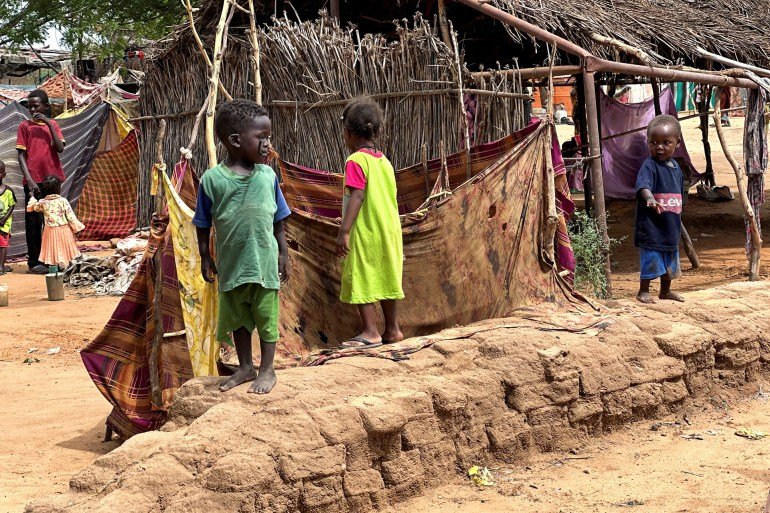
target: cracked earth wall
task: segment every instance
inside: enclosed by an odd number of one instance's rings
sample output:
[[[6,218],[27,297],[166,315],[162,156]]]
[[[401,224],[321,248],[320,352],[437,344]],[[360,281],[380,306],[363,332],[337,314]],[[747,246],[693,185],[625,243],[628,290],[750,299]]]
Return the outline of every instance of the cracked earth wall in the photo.
[[[267,512],[338,513],[376,511],[424,492],[459,475],[472,464],[522,463],[530,452],[577,448],[587,437],[638,419],[661,416],[680,409],[691,397],[707,394],[713,387],[736,386],[756,379],[770,360],[770,289],[762,282],[735,284],[688,294],[685,304],[661,303],[649,307],[621,301],[607,315],[613,321],[604,331],[581,334],[521,327],[521,319],[497,320],[438,333],[439,341],[402,362],[363,357],[343,358],[319,367],[279,371],[279,385],[268,397],[245,394],[245,386],[220,395],[215,378],[192,380],[181,389],[163,431],[136,436],[74,476],[67,493],[37,501],[26,508],[29,513],[166,513]],[[559,323],[570,317],[544,306],[525,312]],[[517,328],[494,328],[501,324],[518,324]]]

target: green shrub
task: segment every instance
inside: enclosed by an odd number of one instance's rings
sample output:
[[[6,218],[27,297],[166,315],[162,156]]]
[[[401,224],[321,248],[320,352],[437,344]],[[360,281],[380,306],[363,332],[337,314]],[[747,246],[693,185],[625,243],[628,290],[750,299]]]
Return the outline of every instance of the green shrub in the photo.
[[[610,253],[623,239],[609,239],[609,247],[605,247],[596,221],[585,210],[575,211],[569,222],[568,227],[572,247],[576,261],[576,267],[574,275],[574,286],[579,290],[591,294],[600,299],[608,299],[604,255]]]

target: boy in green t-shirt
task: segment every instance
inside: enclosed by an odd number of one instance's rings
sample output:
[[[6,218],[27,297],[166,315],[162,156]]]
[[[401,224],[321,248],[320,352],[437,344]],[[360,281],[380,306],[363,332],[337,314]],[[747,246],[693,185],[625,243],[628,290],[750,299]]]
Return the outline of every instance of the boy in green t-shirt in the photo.
[[[288,255],[283,220],[291,213],[280,190],[276,173],[266,163],[270,148],[271,122],[264,108],[252,101],[239,99],[219,105],[215,122],[216,135],[228,151],[228,157],[220,164],[204,173],[199,186],[196,212],[192,221],[197,230],[202,276],[210,283],[218,276],[219,310],[217,337],[220,341],[231,342],[228,334],[232,332],[240,367],[219,389],[224,392],[243,383],[254,380],[249,393],[269,394],[277,380],[273,364],[276,343],[279,337],[278,325],[279,303],[278,291],[280,282],[288,280]],[[255,328],[259,332],[261,355],[259,371],[255,370],[252,360],[251,335]],[[209,241],[212,224],[216,230],[216,265],[210,251]]]
[[[6,176],[6,167],[4,162],[0,160],[0,276],[12,270],[5,265],[6,261],[10,238],[12,223],[12,216],[14,208],[17,202],[15,195],[12,189],[3,183]]]

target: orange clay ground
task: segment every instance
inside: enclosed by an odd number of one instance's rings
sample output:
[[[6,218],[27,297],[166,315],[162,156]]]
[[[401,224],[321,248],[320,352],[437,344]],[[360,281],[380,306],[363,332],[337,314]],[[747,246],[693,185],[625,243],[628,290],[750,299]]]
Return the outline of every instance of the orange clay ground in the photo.
[[[763,393],[756,395],[762,381],[741,390],[724,390],[687,408],[688,425],[681,414],[668,420],[681,423],[650,430],[655,421],[640,422],[592,440],[576,454],[548,453],[533,456],[527,465],[492,468],[498,486],[480,489],[462,478],[394,508],[398,513],[427,513],[450,512],[477,513],[503,511],[538,512],[650,511],[659,512],[761,512],[767,495],[770,472],[767,468],[770,438],[752,442],[732,434],[738,426],[770,431],[770,408]],[[101,443],[104,421],[110,407],[91,383],[76,352],[100,331],[119,300],[113,297],[80,297],[68,290],[65,302],[47,302],[43,278],[24,274],[24,265],[14,264],[15,272],[0,278],[10,289],[10,307],[0,309],[0,504],[0,512],[19,513],[30,500],[64,491],[74,473],[117,446],[117,442]],[[745,239],[740,202],[709,204],[691,196],[685,212],[685,221],[703,265],[695,272],[684,262],[684,277],[676,284],[680,290],[690,291],[746,279],[747,264],[743,247]],[[612,201],[608,206],[612,237],[627,237],[612,257],[616,298],[632,298],[637,288],[637,254],[632,244],[633,203]],[[685,138],[697,169],[704,167],[700,135],[693,120],[685,123]],[[735,187],[735,178],[720,151],[712,128],[712,144],[718,183]],[[742,119],[733,117],[733,127],[726,129],[734,156],[741,159]],[[762,275],[767,277],[770,249],[764,249]],[[682,435],[698,433],[704,440],[682,439]],[[50,356],[44,352],[51,347],[61,347],[60,353]],[[38,358],[38,363],[22,364],[26,357]],[[559,127],[563,139],[571,127]],[[764,217],[770,216],[770,208],[763,208]]]

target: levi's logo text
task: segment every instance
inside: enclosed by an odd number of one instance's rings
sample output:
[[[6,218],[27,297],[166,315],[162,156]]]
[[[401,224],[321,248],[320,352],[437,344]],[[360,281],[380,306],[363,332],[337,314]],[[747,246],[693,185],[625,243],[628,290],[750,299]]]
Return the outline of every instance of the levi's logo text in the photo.
[[[655,200],[662,206],[665,212],[669,212],[677,214],[681,214],[683,202],[682,201],[682,195],[675,193],[659,193],[654,195]]]

